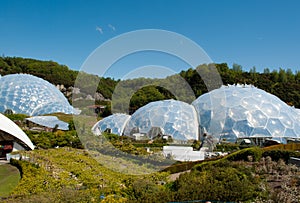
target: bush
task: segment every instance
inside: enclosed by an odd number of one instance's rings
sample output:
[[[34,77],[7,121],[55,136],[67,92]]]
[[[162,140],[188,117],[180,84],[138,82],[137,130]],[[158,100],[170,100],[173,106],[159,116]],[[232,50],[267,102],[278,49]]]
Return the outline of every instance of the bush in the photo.
[[[265,195],[259,186],[260,180],[252,177],[250,169],[240,165],[236,166],[227,161],[219,162],[217,164],[223,164],[223,166],[207,165],[205,170],[201,171],[194,171],[190,173],[185,173],[180,176],[171,187],[174,192],[176,201],[185,201],[193,199],[204,199],[218,201],[230,201],[243,202],[255,199],[256,197]]]
[[[271,157],[273,161],[277,161],[281,159],[285,161],[285,163],[289,163],[288,162],[291,156],[292,157],[300,157],[300,152],[293,151],[287,150],[266,150],[268,151],[264,151],[262,155],[263,157],[267,157],[267,156]]]
[[[227,166],[229,163],[229,161],[249,161],[249,156],[253,157],[252,158],[252,161],[259,161],[262,156],[263,151],[262,149],[257,147],[252,147],[254,148],[248,148],[240,150],[229,155],[225,157],[221,158],[212,159],[199,164],[193,167],[193,171],[194,170],[202,171],[207,169],[207,167],[209,167],[213,166],[218,167]]]
[[[215,150],[216,151],[227,151],[225,152],[231,151],[235,151],[240,149],[240,145],[239,144],[229,143],[227,144],[217,144]]]
[[[259,161],[262,156],[263,152],[263,150],[261,148],[257,147],[251,147],[253,148],[249,148],[243,149],[239,151],[232,153],[224,158],[230,161],[248,161],[250,155],[251,157],[252,155],[253,161]]]

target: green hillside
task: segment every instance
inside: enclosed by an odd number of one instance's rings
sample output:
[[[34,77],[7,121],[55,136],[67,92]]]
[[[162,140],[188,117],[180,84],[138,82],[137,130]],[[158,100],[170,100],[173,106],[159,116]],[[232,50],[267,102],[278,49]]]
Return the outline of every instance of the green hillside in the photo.
[[[23,157],[27,157],[25,161],[12,160],[12,164],[19,168],[22,178],[7,200],[7,202],[99,202],[99,197],[102,195],[108,199],[107,202],[110,202],[108,195],[113,195],[112,199],[119,200],[126,200],[130,194],[126,192],[132,185],[135,181],[146,179],[154,184],[157,181],[166,181],[168,173],[156,173],[149,175],[128,175],[114,171],[108,166],[102,165],[85,150],[76,149],[67,147],[58,149],[36,150],[22,153]],[[113,160],[113,157],[100,154],[99,160],[110,162],[110,164],[120,164],[117,159]],[[143,166],[139,166],[138,170],[143,170]],[[130,169],[133,165],[131,164],[127,166]]]
[[[154,173],[147,175],[128,175],[111,170],[107,165],[101,165],[84,150],[66,147],[57,149],[39,150],[23,153],[26,161],[13,160],[12,164],[19,168],[22,178],[8,198],[1,198],[1,202],[72,202],[143,202],[177,202],[201,200],[205,201],[226,202],[299,202],[300,198],[299,187],[299,168],[293,165],[289,165],[284,161],[291,156],[299,156],[299,152],[271,149],[250,148],[237,151],[220,159],[207,160],[195,166],[192,170],[181,173],[176,180],[169,180],[169,173]],[[100,159],[106,159],[119,164],[116,160],[112,161],[112,157],[101,155]],[[141,165],[140,170],[144,169]]]
[[[0,165],[0,197],[8,196],[17,185],[20,179],[20,174],[16,167],[13,166],[9,164],[4,164]]]

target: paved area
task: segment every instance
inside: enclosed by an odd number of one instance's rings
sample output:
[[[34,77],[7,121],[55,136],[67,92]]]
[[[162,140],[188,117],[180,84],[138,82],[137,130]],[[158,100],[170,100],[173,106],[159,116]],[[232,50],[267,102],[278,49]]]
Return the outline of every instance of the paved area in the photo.
[[[7,158],[0,158],[0,165],[9,163],[10,162],[5,159]]]

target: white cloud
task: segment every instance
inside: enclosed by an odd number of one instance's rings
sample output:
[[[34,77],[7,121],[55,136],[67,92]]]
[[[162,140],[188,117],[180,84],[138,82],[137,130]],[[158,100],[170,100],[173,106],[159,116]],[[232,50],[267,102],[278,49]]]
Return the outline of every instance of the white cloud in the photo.
[[[115,31],[116,29],[113,25],[109,24],[108,23],[108,27],[111,28],[112,31]]]
[[[100,34],[103,34],[103,31],[101,27],[97,26],[96,25],[96,30],[100,32]]]

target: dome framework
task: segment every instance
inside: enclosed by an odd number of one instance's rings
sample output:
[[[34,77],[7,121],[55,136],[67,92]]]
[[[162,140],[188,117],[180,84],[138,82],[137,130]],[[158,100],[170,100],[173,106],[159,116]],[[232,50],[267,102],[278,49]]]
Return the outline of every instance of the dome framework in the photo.
[[[41,115],[59,112],[67,114],[72,114],[75,112],[73,108],[69,103],[63,94],[53,85],[49,82],[35,76],[30,75],[26,74],[14,74],[10,75],[7,75],[0,78],[0,112],[3,112],[9,109],[16,113],[24,114],[32,116]]]
[[[116,134],[130,136],[138,134],[146,135],[149,139],[153,139],[158,135],[167,135],[176,140],[197,140],[205,134],[211,135],[216,142],[224,141],[235,142],[239,139],[249,138],[255,140],[255,143],[259,145],[267,139],[271,139],[276,140],[282,143],[286,143],[288,139],[300,139],[300,110],[289,106],[277,97],[251,85],[228,85],[199,96],[191,105],[180,101],[172,100],[167,100],[152,102],[138,109],[131,117],[127,115],[128,119],[118,119],[115,115],[114,119],[107,117],[98,123],[98,126],[102,132],[109,126]],[[118,127],[114,124],[120,122],[122,127]]]
[[[284,142],[290,138],[298,138],[300,135],[300,127],[295,108],[290,107],[277,97],[253,86],[249,85],[237,85],[235,86],[223,86],[220,88],[212,91],[201,96],[192,103],[198,113],[199,125],[209,133],[219,140],[225,139],[232,142],[236,141],[239,138],[268,138]]]

